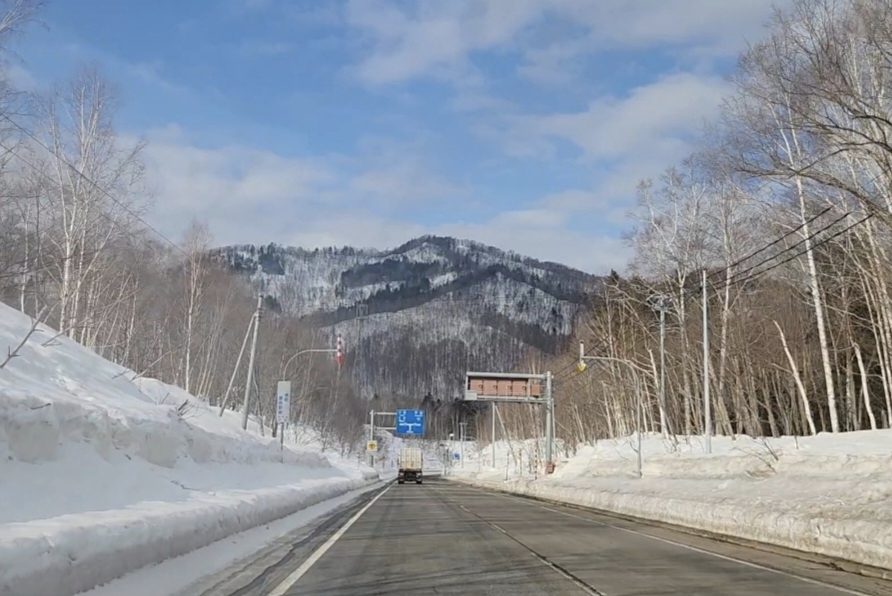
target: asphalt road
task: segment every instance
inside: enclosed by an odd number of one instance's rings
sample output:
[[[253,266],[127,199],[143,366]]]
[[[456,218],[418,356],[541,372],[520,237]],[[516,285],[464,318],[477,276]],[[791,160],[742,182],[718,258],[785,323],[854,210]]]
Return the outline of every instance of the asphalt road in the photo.
[[[298,535],[286,537],[223,577],[188,592],[205,596],[346,596],[451,594],[496,596],[555,595],[658,596],[667,595],[702,596],[839,596],[843,594],[892,594],[892,583],[850,574],[814,562],[720,542],[669,529],[605,516],[600,514],[503,495],[429,478],[422,484],[390,485],[386,490],[372,494]]]

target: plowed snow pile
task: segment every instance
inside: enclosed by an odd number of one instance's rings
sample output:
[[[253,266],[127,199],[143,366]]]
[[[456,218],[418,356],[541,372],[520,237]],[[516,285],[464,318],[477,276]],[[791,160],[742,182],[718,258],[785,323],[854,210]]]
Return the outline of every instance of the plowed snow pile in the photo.
[[[256,425],[242,431],[238,415],[228,411],[223,417],[182,390],[135,374],[98,356],[90,350],[41,325],[0,372],[0,594],[47,596],[74,594],[138,568],[172,557],[374,482],[379,474],[364,465],[325,456],[310,447],[280,446],[277,440],[261,437]],[[20,313],[0,303],[0,363],[28,334],[32,321]]]
[[[878,430],[799,438],[755,439],[747,437],[712,437],[712,454],[705,454],[702,437],[670,441],[651,436],[643,440],[643,476],[637,479],[635,440],[600,441],[594,446],[581,447],[575,455],[558,463],[554,475],[536,478],[531,474],[529,463],[535,444],[514,442],[514,457],[504,443],[497,444],[495,468],[489,445],[473,453],[462,467],[453,468],[455,478],[510,491],[645,518],[840,558],[892,570],[892,430]]]

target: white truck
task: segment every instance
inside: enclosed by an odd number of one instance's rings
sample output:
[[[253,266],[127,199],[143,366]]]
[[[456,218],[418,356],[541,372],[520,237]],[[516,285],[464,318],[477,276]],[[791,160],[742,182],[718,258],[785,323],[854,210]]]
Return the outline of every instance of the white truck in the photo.
[[[419,448],[401,448],[398,458],[398,484],[403,484],[408,480],[413,480],[418,484],[422,484],[423,474],[422,470],[423,464],[423,451]]]

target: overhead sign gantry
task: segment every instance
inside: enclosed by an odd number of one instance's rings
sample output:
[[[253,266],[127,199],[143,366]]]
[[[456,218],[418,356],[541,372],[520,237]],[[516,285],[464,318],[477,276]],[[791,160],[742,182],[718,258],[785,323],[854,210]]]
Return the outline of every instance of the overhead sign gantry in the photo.
[[[495,441],[495,404],[500,403],[524,403],[542,406],[545,410],[545,432],[546,444],[545,449],[546,473],[552,473],[554,468],[553,458],[554,408],[552,393],[552,372],[541,374],[486,372],[466,372],[464,401],[483,401],[493,403],[493,441]]]

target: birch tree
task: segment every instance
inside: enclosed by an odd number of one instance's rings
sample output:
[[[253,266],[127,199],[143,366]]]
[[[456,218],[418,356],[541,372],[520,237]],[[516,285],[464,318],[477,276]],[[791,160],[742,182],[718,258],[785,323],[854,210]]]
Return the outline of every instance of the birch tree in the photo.
[[[40,103],[42,120],[40,145],[34,151],[42,157],[42,189],[51,220],[47,230],[47,242],[54,250],[44,257],[56,287],[59,329],[75,337],[78,324],[89,325],[98,315],[97,311],[89,312],[85,299],[91,283],[101,274],[99,266],[104,252],[113,241],[132,232],[133,216],[144,210],[142,143],[122,148],[113,126],[114,102],[110,86],[97,70],[88,68],[73,78],[66,93],[55,92]]]

